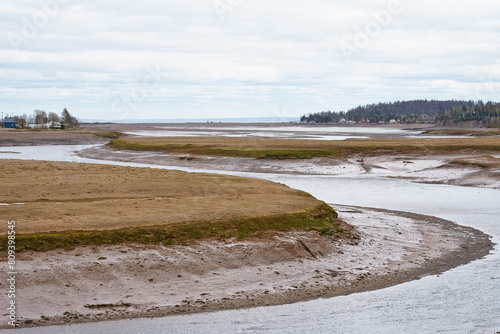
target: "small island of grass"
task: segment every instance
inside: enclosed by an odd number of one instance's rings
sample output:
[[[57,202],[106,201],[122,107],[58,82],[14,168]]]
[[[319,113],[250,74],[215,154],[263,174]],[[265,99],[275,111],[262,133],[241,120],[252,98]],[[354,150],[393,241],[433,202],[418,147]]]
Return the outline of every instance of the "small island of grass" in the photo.
[[[363,154],[374,155],[382,153],[389,153],[400,154],[421,152],[436,153],[446,153],[470,150],[500,151],[500,137],[452,138],[389,138],[355,139],[336,141],[291,139],[243,138],[209,137],[130,137],[112,140],[108,145],[112,148],[120,150],[151,151],[180,154],[215,156],[279,159],[310,159],[316,157],[331,157],[348,156],[354,154]]]
[[[210,238],[240,238],[264,236],[275,231],[304,230],[317,230],[324,234],[332,234],[342,231],[336,212],[323,202],[306,193],[269,181],[223,175],[196,173],[147,168],[138,168],[93,164],[13,160],[0,160],[0,172],[3,183],[0,198],[2,216],[15,221],[16,250],[36,250],[43,251],[56,248],[70,249],[80,245],[116,244],[126,242],[137,242],[147,244],[187,244],[194,240]],[[0,234],[2,249],[7,247],[7,223]]]

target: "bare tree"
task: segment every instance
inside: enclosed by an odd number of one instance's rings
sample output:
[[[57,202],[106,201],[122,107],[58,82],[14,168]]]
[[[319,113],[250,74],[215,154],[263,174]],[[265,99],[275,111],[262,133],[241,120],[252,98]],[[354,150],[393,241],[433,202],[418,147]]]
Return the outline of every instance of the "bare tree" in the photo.
[[[73,128],[79,127],[79,122],[77,118],[71,115],[67,109],[65,107],[61,115],[62,122],[67,126]]]
[[[49,112],[48,116],[48,120],[51,122],[60,122],[60,118],[59,115],[53,112]]]
[[[27,125],[27,119],[26,121],[27,115],[25,114],[21,116],[14,116],[15,124],[21,128],[25,128]]]
[[[35,110],[34,113],[34,118],[35,124],[40,124],[38,125],[46,124],[48,121],[48,117],[46,112],[42,110]]]
[[[35,122],[34,123],[34,118],[33,114],[29,114],[31,115],[28,115],[26,119],[28,123],[28,125],[30,124],[34,124]]]
[[[48,120],[51,124],[50,127],[53,128],[57,126],[60,121],[60,119],[59,115],[53,112],[49,112],[48,116]]]

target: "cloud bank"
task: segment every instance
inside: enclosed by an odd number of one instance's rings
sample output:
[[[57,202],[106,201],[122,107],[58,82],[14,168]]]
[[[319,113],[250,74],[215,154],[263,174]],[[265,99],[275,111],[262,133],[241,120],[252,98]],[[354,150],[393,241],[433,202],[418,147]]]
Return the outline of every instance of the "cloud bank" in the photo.
[[[324,110],[342,110],[362,104],[409,99],[467,99],[500,100],[500,33],[500,2],[485,0],[480,2],[464,1],[357,0],[349,2],[313,0],[307,2],[294,0],[202,0],[183,1],[147,0],[140,2],[53,0],[26,1],[0,0],[0,111],[17,114],[30,113],[35,109],[60,112],[65,107],[79,117],[88,119],[246,117],[286,117]]]

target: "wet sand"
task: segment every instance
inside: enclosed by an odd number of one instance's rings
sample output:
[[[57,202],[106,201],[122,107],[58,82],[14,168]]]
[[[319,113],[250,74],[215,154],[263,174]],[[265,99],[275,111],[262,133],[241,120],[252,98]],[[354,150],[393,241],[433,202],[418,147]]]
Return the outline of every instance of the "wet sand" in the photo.
[[[461,154],[437,155],[402,154],[369,156],[365,155],[353,155],[346,158],[330,158],[326,157],[307,159],[276,160],[235,157],[222,157],[192,156],[180,154],[169,154],[156,152],[124,151],[115,150],[105,146],[100,146],[79,151],[78,156],[94,159],[140,163],[186,167],[200,169],[264,173],[274,173],[316,175],[348,175],[371,174],[396,178],[408,179],[414,182],[448,184],[462,186],[470,186],[500,189],[500,168],[494,167],[485,167],[480,165],[457,163],[457,160],[471,157],[479,161],[481,156],[489,156],[496,159],[500,158],[499,152],[486,152],[472,151]]]
[[[383,210],[333,205],[342,219],[356,227],[357,233],[349,238],[341,240],[311,232],[279,233],[270,238],[245,240],[208,240],[189,246],[148,246],[135,244],[89,247],[79,247],[71,251],[57,250],[40,253],[30,251],[18,254],[18,315],[21,327],[37,326],[128,318],[157,316],[290,303],[318,298],[325,298],[387,287],[429,275],[440,273],[484,256],[493,248],[488,236],[476,230],[433,217]]]

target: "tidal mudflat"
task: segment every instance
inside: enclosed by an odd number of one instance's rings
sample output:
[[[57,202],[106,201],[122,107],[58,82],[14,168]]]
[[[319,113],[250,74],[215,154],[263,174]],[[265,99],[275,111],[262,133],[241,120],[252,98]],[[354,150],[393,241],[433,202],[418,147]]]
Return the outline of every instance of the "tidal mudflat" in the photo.
[[[38,292],[46,294],[40,305],[48,305],[48,295],[58,295],[61,302],[44,311],[52,314],[35,316],[39,309],[32,308],[34,321],[30,325],[46,325],[59,323],[96,321],[132,317],[153,316],[287,303],[381,288],[443,271],[486,255],[492,246],[488,237],[476,230],[458,227],[454,224],[432,217],[346,206],[333,205],[343,220],[356,227],[350,237],[343,240],[326,235],[317,230],[279,234],[263,239],[239,240],[230,237],[224,240],[199,241],[193,246],[132,244],[100,246],[78,246],[72,250],[54,250],[43,252],[26,252],[19,255],[27,258],[21,262],[29,286],[36,286],[38,282],[50,283]],[[360,174],[381,170],[386,171],[397,170],[400,162],[391,162],[396,165],[361,164]],[[49,282],[53,267],[68,275],[67,279],[78,283]],[[76,280],[85,270],[103,279],[109,273],[113,279],[103,284],[101,279]],[[124,300],[115,297],[129,291],[137,291],[138,284],[148,288],[144,293],[127,293]],[[150,162],[158,166],[163,154],[149,153]],[[213,284],[213,293],[199,290],[202,283]],[[198,157],[191,159],[184,157],[175,159],[196,165]],[[222,261],[220,252],[224,250],[235,256]],[[45,261],[49,264],[44,270],[29,271]],[[208,157],[214,167],[220,163],[220,157]],[[428,168],[424,163],[415,163],[415,170]],[[36,302],[36,293],[32,295],[26,289],[26,297]],[[256,159],[255,164],[266,164],[267,159]],[[79,292],[85,302],[74,302]],[[203,269],[201,257],[210,265]],[[283,250],[276,254],[270,251],[277,248]],[[126,160],[124,151],[116,151]],[[93,290],[100,292],[89,299]],[[64,292],[57,293],[55,289],[62,287]],[[251,276],[255,269],[259,275]],[[303,161],[296,159],[289,164]],[[187,291],[182,293],[184,285]]]

